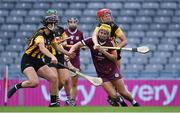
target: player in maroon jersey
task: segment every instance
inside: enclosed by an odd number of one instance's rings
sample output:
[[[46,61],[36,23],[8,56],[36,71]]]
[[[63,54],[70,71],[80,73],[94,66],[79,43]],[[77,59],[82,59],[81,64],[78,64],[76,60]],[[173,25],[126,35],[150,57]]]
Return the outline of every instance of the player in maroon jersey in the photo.
[[[66,50],[69,50],[71,47],[73,45],[82,40],[83,40],[83,34],[77,27],[78,19],[73,17],[72,17],[68,19],[67,23],[68,27],[65,31],[65,32],[67,35],[69,39],[67,41]],[[75,101],[77,94],[77,90],[78,76],[75,76],[71,78],[72,83],[71,94],[71,103],[75,103]],[[70,59],[71,64],[80,71],[80,49],[78,49],[75,51],[76,55],[73,59]],[[67,104],[70,102],[66,101]]]
[[[110,37],[112,41],[113,39],[113,44],[114,46],[122,48],[123,47],[127,44],[127,40],[125,35],[123,31],[114,21],[112,16],[111,11],[110,9],[100,9],[99,11],[98,9],[97,15],[97,19],[99,22],[99,23],[96,27],[92,35],[92,37],[94,44],[94,48],[96,49],[100,48],[100,46],[97,41],[97,35],[99,28],[101,25],[102,24],[106,24],[110,25],[111,29]],[[116,63],[117,63],[119,68],[120,68],[121,62],[121,55],[120,57],[121,50],[116,50],[117,52],[117,59],[118,59]],[[122,104],[122,106],[126,106],[126,104]]]
[[[139,106],[139,105],[133,98],[131,94],[125,87],[124,80],[123,80],[120,72],[116,62],[117,62],[117,51],[115,50],[111,50],[107,49],[107,50],[100,48],[98,50],[93,48],[94,46],[94,42],[93,44],[92,38],[87,38],[89,39],[83,40],[81,41],[72,46],[69,52],[72,53],[79,48],[83,46],[88,46],[91,52],[92,57],[93,61],[98,77],[101,77],[103,81],[102,86],[109,96],[108,101],[112,106],[119,106],[120,100],[116,92],[117,92],[123,96],[126,99],[134,106]],[[113,45],[110,39],[109,40],[111,29],[111,27],[110,26],[106,24],[102,24],[99,28],[98,35],[97,33],[98,44],[102,46],[113,46]]]

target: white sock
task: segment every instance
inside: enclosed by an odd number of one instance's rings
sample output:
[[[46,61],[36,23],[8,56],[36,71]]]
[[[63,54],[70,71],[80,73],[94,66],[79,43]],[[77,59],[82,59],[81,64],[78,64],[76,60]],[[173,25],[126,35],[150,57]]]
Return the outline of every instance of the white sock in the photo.
[[[133,98],[133,101],[130,103],[134,104],[137,103]]]
[[[121,102],[125,102],[124,101],[122,97],[119,97],[119,101]]]
[[[18,89],[16,85],[14,86],[16,90]]]

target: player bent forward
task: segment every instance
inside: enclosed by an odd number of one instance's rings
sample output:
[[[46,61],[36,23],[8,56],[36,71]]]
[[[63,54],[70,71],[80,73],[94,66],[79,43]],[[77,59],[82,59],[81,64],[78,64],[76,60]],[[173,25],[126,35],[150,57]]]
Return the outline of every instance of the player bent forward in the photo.
[[[79,42],[72,46],[69,52],[72,53],[77,49],[83,46],[88,46],[91,52],[92,57],[98,77],[101,77],[103,81],[102,85],[104,89],[110,97],[108,100],[109,104],[113,106],[119,106],[119,104],[121,100],[119,99],[117,94],[116,91],[126,99],[134,106],[139,106],[139,105],[133,98],[131,94],[126,88],[118,67],[116,63],[117,61],[117,54],[116,50],[109,50],[101,49],[101,48],[98,50],[93,49],[94,44],[91,37],[87,39],[83,40],[80,42]],[[98,43],[102,46],[113,46],[111,40],[109,40],[110,32],[111,32],[111,28],[110,26],[106,24],[102,24],[99,29],[98,34]]]

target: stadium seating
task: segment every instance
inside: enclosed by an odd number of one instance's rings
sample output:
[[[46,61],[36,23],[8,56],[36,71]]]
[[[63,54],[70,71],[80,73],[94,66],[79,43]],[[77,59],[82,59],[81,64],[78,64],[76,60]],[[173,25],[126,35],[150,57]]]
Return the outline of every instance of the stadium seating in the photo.
[[[113,18],[126,34],[128,41],[127,47],[135,47],[143,45],[149,46],[151,51],[149,53],[142,55],[142,54],[123,51],[121,52],[122,60],[122,64],[121,71],[125,77],[132,79],[133,78],[161,78],[165,77],[170,78],[180,78],[180,31],[180,0],[104,0],[100,1],[94,0],[74,0],[73,2],[70,0],[56,0],[52,1],[46,0],[1,0],[0,3],[0,70],[0,76],[2,76],[5,65],[9,65],[9,73],[12,78],[20,75],[20,63],[22,54],[26,46],[27,38],[31,37],[32,33],[41,25],[41,21],[43,17],[46,10],[52,8],[57,10],[60,20],[60,25],[65,26],[68,18],[72,16],[79,18],[79,28],[83,31],[85,39],[91,35],[93,30],[97,24],[96,13],[98,9],[103,8],[110,8],[112,11]],[[82,72],[92,75],[96,76],[95,70],[93,64],[91,59],[90,61],[91,55],[89,49],[81,50],[81,68]]]

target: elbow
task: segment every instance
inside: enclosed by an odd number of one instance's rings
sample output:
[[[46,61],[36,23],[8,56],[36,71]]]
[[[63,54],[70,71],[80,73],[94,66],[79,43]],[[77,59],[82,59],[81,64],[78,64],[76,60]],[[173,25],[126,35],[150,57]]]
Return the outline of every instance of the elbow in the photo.
[[[117,60],[117,57],[116,57],[111,60],[114,62],[118,61]]]
[[[113,56],[111,59],[111,61],[116,62],[117,60],[117,56]]]
[[[127,38],[125,36],[124,42],[126,46],[127,43]]]
[[[123,47],[127,45],[127,40],[126,36],[124,36],[121,38],[121,42],[123,45]]]
[[[127,39],[125,39],[124,44],[125,47],[127,44]]]

